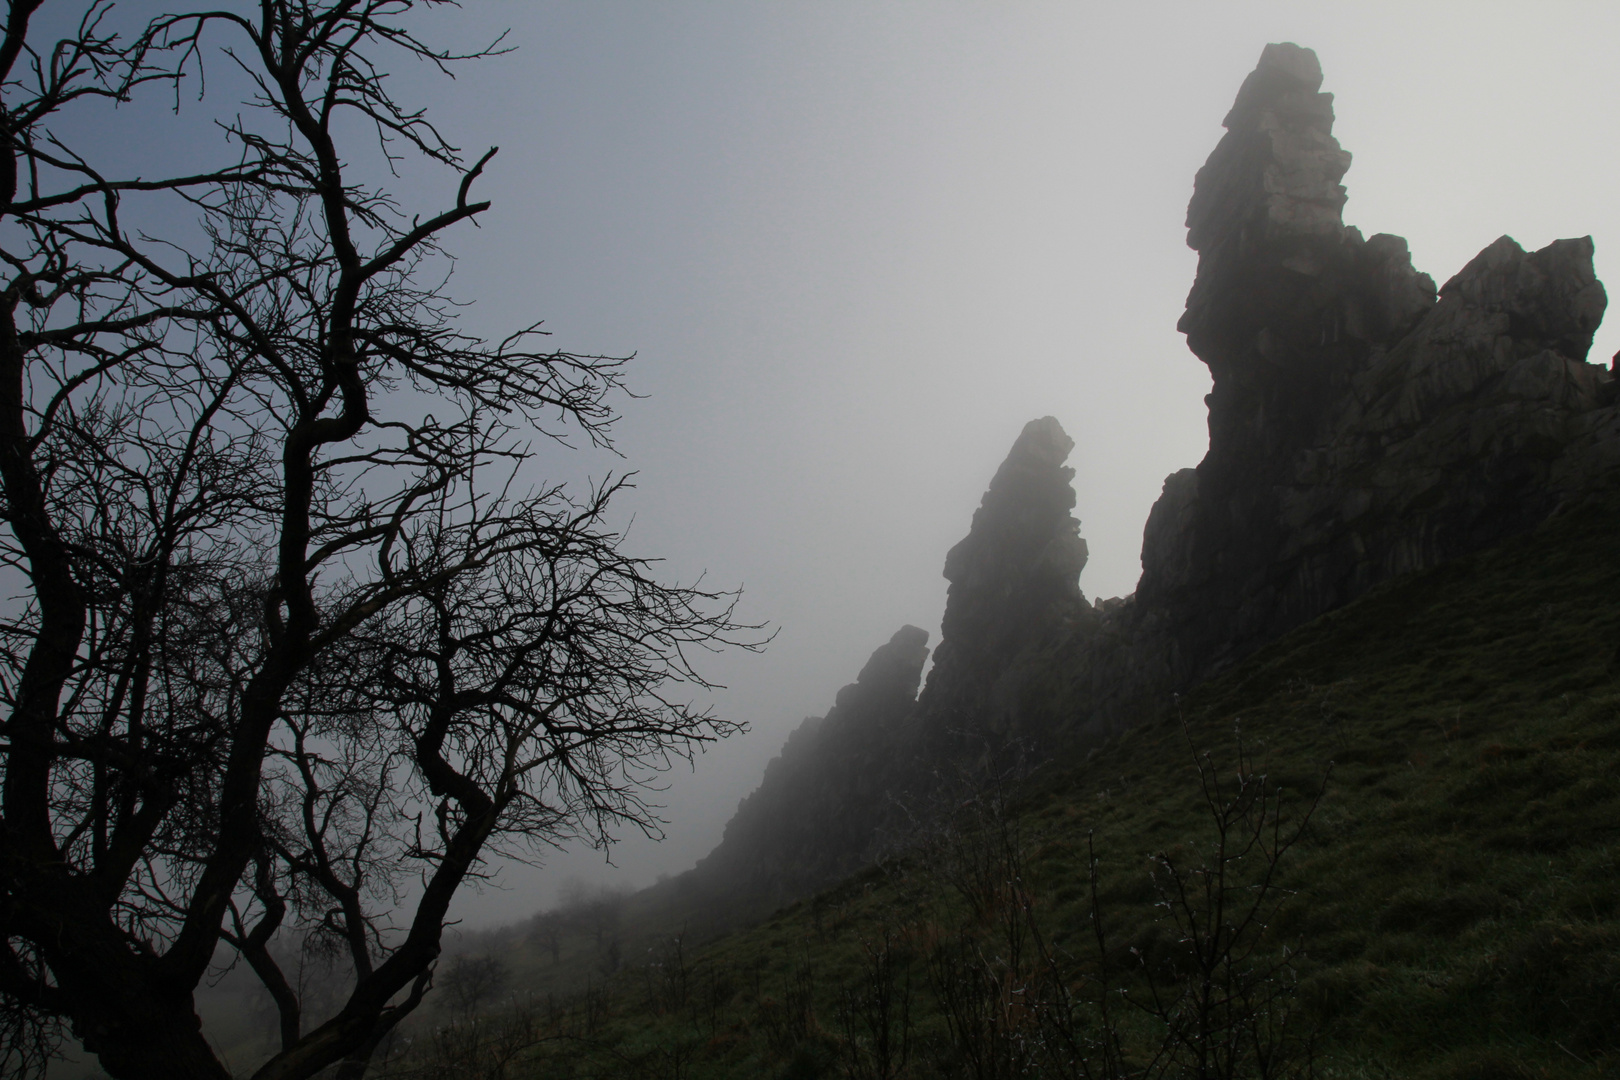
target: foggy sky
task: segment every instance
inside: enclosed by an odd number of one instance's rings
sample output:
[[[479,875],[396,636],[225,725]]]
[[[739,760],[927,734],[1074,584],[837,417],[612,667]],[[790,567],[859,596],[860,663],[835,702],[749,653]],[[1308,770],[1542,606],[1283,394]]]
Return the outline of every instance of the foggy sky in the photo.
[[[496,337],[543,317],[558,349],[636,355],[618,437],[622,456],[545,454],[558,477],[637,469],[630,550],[665,557],[668,577],[746,588],[742,615],[780,628],[765,654],[717,657],[705,670],[730,688],[714,697],[719,712],[754,728],[669,776],[666,842],[624,841],[612,854],[574,853],[501,873],[503,885],[457,904],[469,926],[508,921],[550,904],[567,875],[642,886],[705,855],[795,723],[825,711],[872,651],[905,622],[939,633],[945,551],[963,535],[985,486],[1026,420],[1055,414],[1075,441],[1077,511],[1092,557],[1080,583],[1089,598],[1134,590],[1143,523],[1166,475],[1203,457],[1208,374],[1174,329],[1197,264],[1182,227],[1195,173],[1223,133],[1219,123],[1266,42],[1290,40],[1317,50],[1339,115],[1334,134],[1353,155],[1345,222],[1409,239],[1415,265],[1441,283],[1504,232],[1531,250],[1562,236],[1594,235],[1599,277],[1620,283],[1618,8],[1611,4],[1179,4],[870,2],[469,3],[426,31],[469,45],[510,25],[517,52],[463,70],[453,84],[410,70],[395,73],[400,98],[428,105],[438,127],[469,152],[502,146],[478,188],[494,209],[447,238],[469,327]],[[1603,361],[1620,346],[1620,330],[1603,327],[1590,359]],[[130,124],[107,134],[137,156],[141,131]],[[405,195],[431,210],[443,195],[404,182]]]
[[[467,32],[509,21],[520,51],[468,74],[435,100],[436,113],[467,147],[503,146],[484,191],[496,201],[481,230],[451,241],[462,262],[455,287],[495,329],[543,315],[563,348],[639,353],[619,447],[639,476],[632,547],[665,556],[672,574],[746,586],[745,614],[781,627],[767,653],[716,661],[720,710],[754,728],[670,777],[667,841],[621,843],[610,868],[593,852],[505,872],[506,889],[469,897],[459,909],[474,926],[519,917],[550,903],[566,875],[644,885],[703,856],[799,719],[824,712],[872,651],[907,621],[939,634],[945,551],[964,534],[982,491],[1026,420],[1052,413],[1075,439],[1077,510],[1092,556],[1080,584],[1090,598],[1134,590],[1144,521],[1166,475],[1203,457],[1208,375],[1174,330],[1197,265],[1182,226],[1195,172],[1223,133],[1219,123],[1266,42],[1290,40],[1317,50],[1339,115],[1334,134],[1352,155],[1346,223],[1408,238],[1416,265],[1441,283],[1502,233],[1532,250],[1562,236],[1594,235],[1599,276],[1620,282],[1616,133],[1620,118],[1616,9],[1604,5],[937,4],[532,4],[469,8]],[[1590,358],[1605,359],[1620,346],[1620,332],[1605,325]]]

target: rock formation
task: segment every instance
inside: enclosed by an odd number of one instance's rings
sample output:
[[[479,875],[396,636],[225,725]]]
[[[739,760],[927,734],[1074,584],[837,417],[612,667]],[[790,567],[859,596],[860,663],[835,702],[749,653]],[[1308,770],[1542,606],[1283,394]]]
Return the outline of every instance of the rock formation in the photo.
[[[882,810],[885,793],[880,786],[893,754],[909,752],[903,724],[911,713],[927,652],[927,632],[907,624],[872,654],[855,682],[839,690],[833,708],[823,717],[806,718],[790,735],[780,755],[770,762],[758,789],[743,800],[725,830],[722,843],[698,865],[698,877],[766,906],[795,898],[855,871],[870,857],[875,813]]]
[[[1607,299],[1593,272],[1591,238],[1561,240],[1530,254],[1507,236],[1493,242],[1441,288],[1413,268],[1405,240],[1380,233],[1367,239],[1342,221],[1349,156],[1332,137],[1333,104],[1312,51],[1283,43],[1267,47],[1223,123],[1227,131],[1196,178],[1186,225],[1200,264],[1179,327],[1213,378],[1206,459],[1169,477],[1144,529],[1142,578],[1134,596],[1090,606],[1078,588],[1085,557],[1066,458],[1074,444],[1051,416],[1028,424],[990,485],[967,536],[946,556],[947,606],[934,669],[914,702],[926,635],[908,626],[878,653],[825,719],[806,721],[733,821],[706,872],[727,871],[782,900],[829,881],[867,859],[890,808],[945,766],[983,767],[1001,746],[1100,737],[1149,714],[1178,692],[1387,579],[1456,557],[1533,527],[1569,503],[1620,497],[1620,379],[1585,360]]]
[[[1024,729],[1031,681],[1037,681],[1047,647],[1077,621],[1098,620],[1077,585],[1087,552],[1074,516],[1073,470],[1064,464],[1074,444],[1054,418],[1046,417],[1027,424],[989,485],[967,535],[946,557],[945,576],[950,581],[941,643],[924,694],[917,694],[928,634],[906,625],[872,655],[855,683],[842,688],[826,717],[805,719],[768,767],[758,789],[741,802],[717,849],[697,866],[696,879],[711,892],[745,897],[751,906],[785,901],[837,880],[870,861],[886,833],[902,829],[907,815],[941,764],[977,765]]]
[[[1435,564],[1534,526],[1564,501],[1588,496],[1612,483],[1617,447],[1612,373],[1584,362],[1607,299],[1593,272],[1591,238],[1560,241],[1529,255],[1506,236],[1493,243],[1436,293],[1432,279],[1413,270],[1404,239],[1381,234],[1367,239],[1341,221],[1349,156],[1332,137],[1333,111],[1314,52],[1283,43],[1267,47],[1224,122],[1227,132],[1197,177],[1188,213],[1188,244],[1199,252],[1199,269],[1178,328],[1211,373],[1209,453],[1195,471],[1172,476],[1145,532],[1142,577],[1133,607],[1138,626],[1170,660],[1167,689],[1179,689],[1392,576]]]
[[[1027,424],[988,487],[966,536],[946,555],[944,575],[949,583],[940,647],[920,705],[932,728],[1006,731],[1016,720],[1019,701],[1018,656],[1050,638],[1086,605],[1078,583],[1087,558],[1087,546],[1079,534],[1080,523],[1070,513],[1077,500],[1071,484],[1075,471],[1064,464],[1074,445],[1055,418],[1048,416]]]

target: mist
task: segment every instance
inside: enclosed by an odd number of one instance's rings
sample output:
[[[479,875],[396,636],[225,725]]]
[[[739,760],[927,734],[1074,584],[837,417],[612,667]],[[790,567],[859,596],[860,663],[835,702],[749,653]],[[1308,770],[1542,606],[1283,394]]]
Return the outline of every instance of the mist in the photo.
[[[939,632],[944,552],[964,534],[985,485],[1027,419],[1052,413],[1075,440],[1077,512],[1092,555],[1080,583],[1090,598],[1134,590],[1143,522],[1165,476],[1204,455],[1206,372],[1174,329],[1196,266],[1182,224],[1195,173],[1221,135],[1221,118],[1267,41],[1293,41],[1317,50],[1339,117],[1334,134],[1353,155],[1345,222],[1408,238],[1415,265],[1441,283],[1504,232],[1532,250],[1560,237],[1594,235],[1599,277],[1613,281],[1620,220],[1613,196],[1620,78],[1612,63],[1620,12],[1594,3],[1539,9],[1479,5],[671,4],[470,5],[446,25],[471,44],[510,26],[514,53],[462,70],[454,83],[402,71],[401,98],[426,102],[440,128],[469,151],[502,146],[480,187],[495,204],[480,228],[450,238],[469,327],[495,336],[542,317],[560,349],[636,356],[613,455],[546,453],[556,476],[580,479],[633,469],[638,487],[624,503],[633,553],[663,557],[665,576],[743,590],[742,616],[778,629],[766,651],[707,658],[715,710],[752,728],[665,775],[663,840],[629,835],[609,851],[543,852],[535,865],[507,864],[456,908],[468,928],[510,922],[554,903],[564,881],[637,887],[688,868],[719,841],[724,824],[801,718],[824,713],[870,652],[906,622]],[[1592,360],[1620,349],[1620,331],[1601,328]]]

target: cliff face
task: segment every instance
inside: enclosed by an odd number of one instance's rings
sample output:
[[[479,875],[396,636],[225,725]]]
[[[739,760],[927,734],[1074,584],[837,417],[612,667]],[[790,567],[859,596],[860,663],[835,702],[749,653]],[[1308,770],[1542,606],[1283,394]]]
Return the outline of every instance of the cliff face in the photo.
[[[1165,652],[1169,689],[1185,686],[1393,575],[1427,567],[1534,526],[1563,502],[1599,492],[1610,484],[1617,445],[1612,373],[1584,362],[1607,299],[1593,272],[1591,238],[1560,241],[1528,255],[1506,236],[1489,246],[1441,289],[1412,268],[1405,240],[1382,234],[1367,239],[1341,221],[1349,156],[1332,137],[1332,103],[1313,52],[1286,44],[1268,46],[1225,120],[1227,132],[1197,177],[1188,215],[1188,244],[1199,252],[1199,269],[1178,328],[1211,373],[1209,453],[1197,469],[1172,476],[1147,525],[1133,631],[1150,638],[1141,647]]]
[[[1288,44],[1268,46],[1223,123],[1227,131],[1196,178],[1186,226],[1200,264],[1179,327],[1213,378],[1206,459],[1169,477],[1144,529],[1142,578],[1132,598],[1087,604],[1078,585],[1086,559],[1066,457],[1074,445],[1051,416],[1028,424],[988,488],[968,535],[946,556],[947,606],[934,669],[914,702],[925,634],[908,626],[877,654],[824,720],[806,722],[733,822],[705,872],[726,866],[784,899],[841,875],[867,859],[897,800],[916,797],[941,767],[981,767],[1012,741],[1028,745],[1108,734],[1278,636],[1395,576],[1446,561],[1530,528],[1573,501],[1620,499],[1620,384],[1612,371],[1584,362],[1607,299],[1593,272],[1591,238],[1561,240],[1530,254],[1506,236],[1491,244],[1441,288],[1413,268],[1405,240],[1382,234],[1367,239],[1342,221],[1349,156],[1332,137],[1333,107],[1313,52]]]

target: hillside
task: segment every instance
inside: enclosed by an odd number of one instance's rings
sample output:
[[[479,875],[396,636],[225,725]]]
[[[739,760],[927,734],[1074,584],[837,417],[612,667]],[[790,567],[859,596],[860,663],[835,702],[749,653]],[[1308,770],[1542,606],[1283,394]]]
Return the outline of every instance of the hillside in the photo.
[[[1277,1045],[1279,1074],[1302,1069],[1309,1036],[1318,1073],[1331,1076],[1600,1077],[1620,1066],[1620,569],[1612,555],[1620,514],[1586,509],[1480,555],[1395,581],[1279,640],[1161,714],[1080,757],[1052,762],[1017,789],[960,788],[951,825],[918,834],[916,851],[700,949],[672,934],[606,985],[572,1000],[524,1000],[525,1031],[544,1040],[515,1055],[505,1076],[721,1077],[1082,1075],[1065,1039],[1101,1068],[1096,1002],[1105,987],[1148,1001],[1148,971],[1164,995],[1184,986],[1165,865],[1210,868],[1214,827],[1191,753],[1207,754],[1230,792],[1239,738],[1267,792],[1279,792],[1284,840],[1321,792],[1302,838],[1281,856],[1265,909],[1279,901],[1249,960],[1226,974],[1278,967],[1230,1018],[1249,1033],[1291,1017]],[[1127,1063],[1146,1067],[1165,1025],[1112,997]],[[1228,864],[1231,912],[1246,913],[1262,862],[1252,853]],[[1099,859],[1095,895],[1106,937],[1101,953],[1091,933],[1088,836]],[[886,1031],[889,1071],[877,1069]]]
[[[1131,597],[1090,600],[1079,587],[1087,556],[1068,457],[1075,444],[1053,416],[1030,421],[990,480],[967,535],[946,555],[947,605],[926,683],[927,633],[902,626],[820,717],[806,718],[696,869],[631,897],[589,896],[509,931],[464,940],[440,965],[441,990],[388,1049],[396,1074],[460,1076],[1422,1076],[1467,1078],[1620,1075],[1620,948],[1615,851],[1620,811],[1620,581],[1611,550],[1620,520],[1620,377],[1586,359],[1607,302],[1585,237],[1528,251],[1502,236],[1441,286],[1413,267],[1404,240],[1344,224],[1346,153],[1314,53],[1272,44],[1239,91],[1218,145],[1195,180],[1186,236],[1200,263],[1179,328],[1213,377],[1206,459],[1170,476],[1144,527],[1141,581]]]

